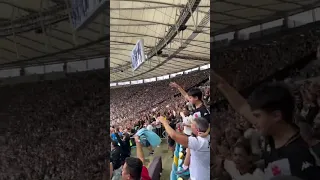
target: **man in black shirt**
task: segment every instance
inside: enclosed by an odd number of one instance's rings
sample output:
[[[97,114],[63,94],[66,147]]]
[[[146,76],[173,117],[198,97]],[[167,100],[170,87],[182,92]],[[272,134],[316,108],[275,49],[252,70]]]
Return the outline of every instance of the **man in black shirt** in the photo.
[[[121,167],[122,164],[121,159],[121,149],[117,142],[115,141],[111,141],[111,145],[110,160],[111,164],[112,162],[113,171]]]
[[[120,136],[117,130],[116,129],[115,135],[117,139],[117,141],[120,145],[121,153],[121,161],[124,162],[124,160],[128,157],[130,157],[131,152],[130,141],[130,137],[128,133],[123,133],[123,140]]]
[[[215,73],[213,73],[213,81],[216,83],[218,88],[226,98],[234,109],[252,123],[266,138],[266,142],[267,142],[263,158],[265,162],[265,179],[270,179],[277,176],[282,175],[296,176],[304,180],[315,180],[320,178],[320,170],[316,162],[316,157],[311,153],[308,145],[302,138],[297,127],[294,123],[294,113],[295,105],[294,98],[289,90],[283,84],[275,83],[266,84],[255,90],[252,94],[248,102],[232,87],[222,78]]]
[[[169,135],[168,138],[168,144],[169,148],[172,152],[172,158],[174,157],[175,143],[175,142]],[[169,125],[171,128],[175,130],[176,128],[176,123],[174,119],[171,118],[173,117],[169,117],[168,120],[170,122]]]

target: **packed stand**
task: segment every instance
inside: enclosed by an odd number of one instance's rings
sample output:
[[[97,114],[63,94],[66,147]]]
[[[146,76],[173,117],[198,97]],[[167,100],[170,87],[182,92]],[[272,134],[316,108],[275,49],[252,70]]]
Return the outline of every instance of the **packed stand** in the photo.
[[[178,92],[171,88],[169,86],[170,81],[174,81],[184,86],[183,88],[188,89],[207,79],[209,75],[209,70],[206,70],[188,74],[176,77],[169,80],[157,81],[155,82],[136,85],[133,85],[128,88],[117,88],[111,89],[111,95],[110,99],[111,103],[110,112],[112,121],[119,121],[120,124],[123,121],[128,121],[128,119],[133,119],[143,112],[149,111],[150,107],[154,108],[158,106],[158,104],[162,104],[170,98],[173,98]]]
[[[111,165],[116,167],[111,170],[115,178],[119,178],[121,169],[124,167],[125,159],[132,155],[125,152],[131,151],[126,144],[130,144],[132,149],[138,141],[132,140],[136,138],[137,133],[143,129],[153,132],[162,138],[167,138],[168,148],[173,152],[172,157],[175,157],[176,144],[184,146],[184,153],[183,168],[176,172],[174,172],[174,176],[194,176],[198,178],[205,173],[204,180],[209,179],[210,173],[209,174],[210,138],[209,133],[210,113],[207,108],[210,104],[210,88],[204,85],[208,78],[209,71],[203,71],[171,79],[169,79],[178,82],[183,82],[183,87],[176,83],[167,81],[163,81],[117,89],[111,90],[111,113],[115,113],[111,116],[112,124],[110,137],[114,145],[112,149],[113,154]],[[153,155],[155,146],[151,146],[151,142],[143,142],[139,136],[142,147],[147,147],[149,151],[149,155]],[[131,137],[131,142],[123,143],[119,145],[119,141],[125,141]],[[194,127],[191,124],[192,119],[196,119]],[[195,135],[201,140],[200,145],[196,139]],[[194,88],[195,85],[201,85],[201,88]],[[188,93],[183,89],[190,88]],[[189,163],[191,158],[194,163]],[[190,157],[190,153],[195,155]],[[189,141],[190,145],[185,143]],[[118,148],[117,152],[114,150]],[[181,95],[178,95],[179,91]]]
[[[275,80],[256,86],[247,101],[238,91],[256,84],[273,74],[284,69],[290,65],[317,51],[319,32],[315,30],[309,30],[305,33],[301,32],[287,35],[279,39],[254,44],[247,48],[238,47],[218,54],[222,61],[229,63],[225,68],[216,68],[212,73],[214,88],[211,93],[214,94],[215,103],[220,105],[212,106],[214,128],[212,132],[213,139],[212,148],[213,154],[211,158],[212,178],[222,180],[265,180],[281,178],[285,176],[293,176],[301,180],[316,180],[319,176],[320,141],[318,120],[320,92],[318,82],[303,81],[299,83],[293,80],[302,73],[291,73],[288,80],[278,82]],[[312,72],[306,72],[314,76],[318,76]],[[231,73],[228,68],[232,70],[238,73]],[[283,80],[289,77],[282,77]]]
[[[7,126],[5,129],[4,139],[1,144],[0,152],[0,179],[24,180],[45,179],[97,179],[101,179],[105,170],[105,162],[108,157],[106,138],[106,128],[108,113],[106,97],[106,92],[108,92],[109,85],[105,79],[101,79],[90,73],[81,73],[75,77],[70,73],[66,79],[13,85],[0,88],[0,94],[3,104],[0,108],[1,119]]]
[[[211,58],[215,60],[215,64],[213,67],[218,73],[224,75],[224,78],[232,85],[238,89],[243,89],[263,80],[267,77],[308,55],[317,50],[320,34],[317,28],[301,32],[297,32],[288,34],[281,37],[269,38],[265,40],[261,40],[259,43],[251,44],[250,46],[242,47],[241,46],[231,47],[225,50],[214,52]]]

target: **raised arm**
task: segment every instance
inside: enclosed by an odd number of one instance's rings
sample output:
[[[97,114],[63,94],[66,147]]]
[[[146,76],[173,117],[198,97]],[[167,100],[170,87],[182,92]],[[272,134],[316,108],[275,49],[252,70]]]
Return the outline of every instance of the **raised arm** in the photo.
[[[109,176],[111,180],[112,179],[113,171],[113,165],[110,161],[109,166],[109,174],[110,172]],[[105,179],[107,179],[106,177]]]
[[[231,86],[220,76],[214,72],[213,73],[213,80],[216,84],[217,82],[217,87],[219,90],[224,96],[235,110],[236,111],[243,116],[250,122],[253,124],[256,124],[256,119],[252,114],[250,106],[247,101],[236,89]]]
[[[172,82],[168,85],[170,85],[170,87],[176,88],[186,100],[189,100],[189,97],[187,93],[181,86],[174,82]]]
[[[144,156],[142,146],[140,142],[140,140],[138,136],[134,136],[136,144],[137,158],[139,158],[142,162],[144,165]]]
[[[164,117],[161,116],[157,118],[162,124],[165,129],[166,133],[176,142],[180,144],[185,147],[188,147],[188,136],[181,134],[177,132],[173,129],[171,127],[168,122]]]

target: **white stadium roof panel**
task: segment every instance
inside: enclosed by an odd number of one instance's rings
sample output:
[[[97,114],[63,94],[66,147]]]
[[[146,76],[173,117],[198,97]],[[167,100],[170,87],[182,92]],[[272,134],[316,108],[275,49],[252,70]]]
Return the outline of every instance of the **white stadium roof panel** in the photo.
[[[210,45],[210,31],[209,14],[210,0],[201,0],[192,14],[186,21],[184,33],[179,32],[162,50],[162,54],[155,56],[148,60],[138,69],[132,73],[130,53],[139,39],[143,39],[146,54],[159,43],[159,41],[165,37],[171,27],[175,25],[183,9],[187,8],[187,0],[140,0],[136,1],[122,0],[111,0],[110,4],[111,8],[110,15],[111,16],[110,23],[110,47],[111,82],[116,82],[130,80],[134,80],[147,79],[177,72],[192,68],[209,63],[209,55],[198,53],[207,51]],[[197,26],[202,29],[197,33],[194,32]],[[202,58],[204,55],[206,58],[206,63]],[[198,60],[200,55],[201,61]],[[171,57],[173,53],[176,53]]]
[[[67,5],[65,0],[51,0],[43,1],[39,0],[17,1],[12,1],[6,0],[0,2],[0,25],[1,29],[0,34],[0,69],[7,69],[24,66],[33,66],[81,60],[106,57],[108,56],[107,42],[109,34],[108,24],[109,21],[108,10],[104,9],[85,27],[75,33],[74,29],[69,21],[70,4]],[[104,45],[105,51],[95,49],[96,44]],[[42,31],[42,22],[44,23],[45,31]],[[12,28],[11,22],[13,22],[14,28]],[[41,21],[42,16],[45,20]]]

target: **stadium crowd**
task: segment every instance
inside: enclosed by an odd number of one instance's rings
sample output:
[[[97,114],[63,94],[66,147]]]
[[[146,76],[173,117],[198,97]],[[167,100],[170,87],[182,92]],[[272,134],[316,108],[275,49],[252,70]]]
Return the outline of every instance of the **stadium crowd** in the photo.
[[[199,117],[205,117],[206,131],[209,127],[209,112],[207,108],[210,104],[210,89],[208,83],[209,70],[204,70],[172,78],[173,79],[159,81],[145,84],[135,85],[124,88],[116,88],[111,90],[111,104],[110,108],[111,118],[111,139],[118,150],[113,153],[111,157],[114,176],[120,176],[120,164],[124,164],[126,158],[130,156],[127,152],[129,148],[124,144],[129,144],[129,138],[134,139],[136,132],[143,128],[153,131],[159,136],[166,139],[168,134],[168,145],[170,150],[174,151],[175,142],[180,143],[182,139],[176,138],[175,130],[179,132],[179,134],[183,134],[184,125],[181,123],[186,123],[184,119],[189,117],[189,112],[191,109],[190,116],[199,111]],[[206,149],[207,159],[201,161],[209,163],[209,147],[208,143],[209,139],[208,132],[201,137],[204,139],[203,144],[207,143],[207,146],[201,144]],[[198,173],[194,169],[202,170],[207,168],[199,168],[187,161],[185,171],[189,171],[190,166],[190,175]],[[186,147],[193,149],[192,145],[196,146],[200,145],[191,143],[193,138],[189,138],[190,144],[182,144]],[[147,142],[145,146],[149,147],[149,152],[152,156],[154,151]],[[195,97],[199,100],[189,100],[189,96]],[[115,145],[120,141],[126,142],[119,146]],[[131,144],[135,144],[136,142],[131,141]],[[197,151],[194,151],[195,158]],[[201,123],[201,118],[197,123]],[[167,127],[165,122],[169,122]],[[185,139],[189,136],[183,136]],[[199,109],[203,108],[200,113]],[[188,93],[184,91],[190,90]],[[196,94],[189,94],[193,92]],[[192,134],[185,134],[190,136]],[[207,173],[209,180],[209,173]],[[191,128],[190,124],[187,125]]]
[[[2,131],[1,135],[2,139],[0,145],[0,179],[7,180],[28,180],[41,179],[45,180],[54,179],[76,179],[78,180],[97,179],[101,180],[106,167],[104,166],[109,155],[107,149],[106,123],[108,115],[107,102],[105,97],[109,86],[107,81],[94,73],[79,73],[75,76],[69,74],[67,78],[58,80],[4,86],[0,88],[0,96],[3,102],[0,108]]]
[[[174,89],[169,86],[169,80],[165,80],[139,85],[134,85],[129,88],[117,88],[111,89],[110,96],[111,94],[110,101],[112,102],[110,107],[110,111],[112,123],[118,123],[118,125],[131,119],[135,119],[136,117],[141,115],[143,116],[151,112],[153,108],[157,108],[161,109],[169,104],[174,108],[175,108],[182,103],[183,99],[173,97],[180,92],[178,92]],[[194,86],[207,79],[209,75],[209,70],[205,70],[194,73],[179,76],[172,79],[174,81],[178,84],[182,85],[184,89],[188,89]],[[178,99],[178,102],[174,101]]]
[[[233,47],[213,54],[215,61],[219,61],[219,66],[213,66],[211,92],[214,102],[211,107],[213,117],[212,143],[211,170],[213,179],[226,180],[249,180],[270,179],[283,175],[294,176],[303,180],[319,178],[319,158],[320,154],[319,147],[319,124],[317,120],[319,109],[319,81],[309,81],[308,79],[319,75],[319,66],[314,66],[310,68],[304,68],[307,64],[316,59],[319,42],[320,34],[318,28],[308,28],[289,33],[280,37],[268,37],[261,41],[241,46]],[[248,100],[244,99],[250,94]]]

